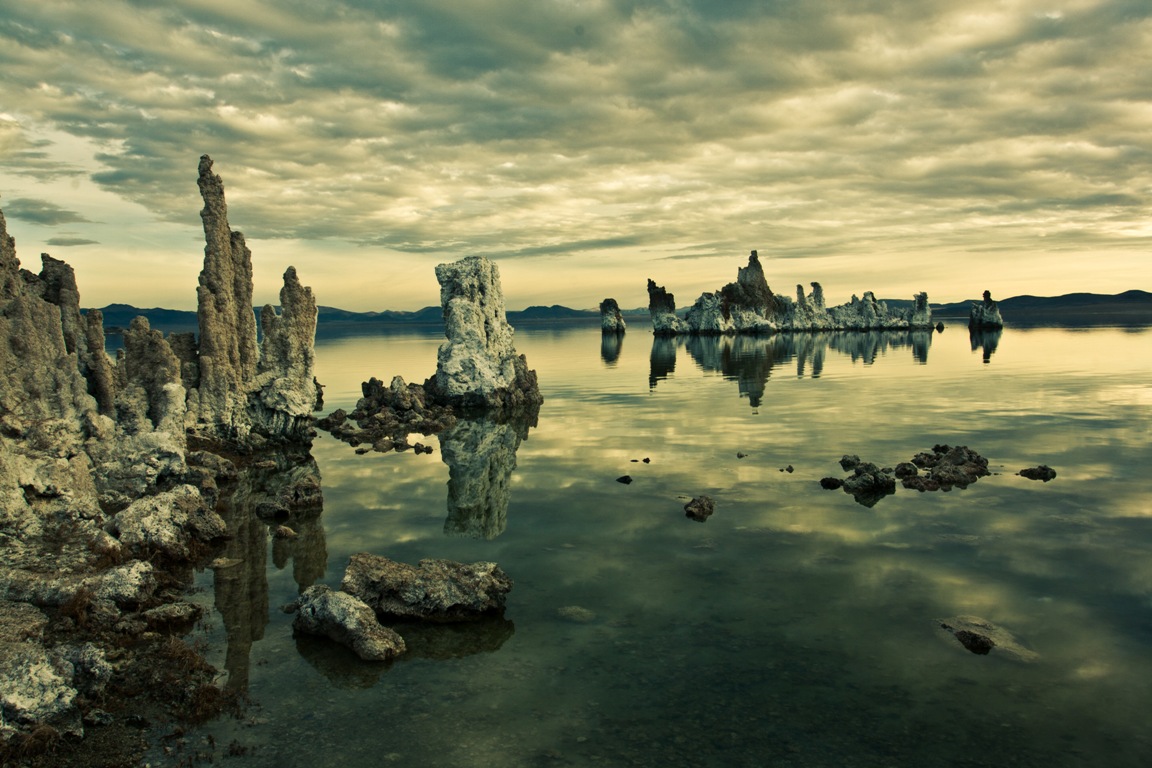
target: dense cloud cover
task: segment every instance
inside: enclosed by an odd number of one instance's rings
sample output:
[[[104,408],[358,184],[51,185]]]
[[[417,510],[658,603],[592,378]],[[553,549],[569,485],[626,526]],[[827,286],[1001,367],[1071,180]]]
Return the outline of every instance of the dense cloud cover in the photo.
[[[267,265],[269,292],[285,261],[293,262],[324,303],[355,308],[411,308],[437,302],[432,264],[476,253],[500,260],[510,307],[546,302],[591,307],[610,294],[627,307],[646,304],[645,279],[652,276],[685,300],[731,279],[749,249],[760,249],[773,288],[820,279],[835,303],[864,288],[899,297],[926,288],[934,300],[962,299],[990,288],[998,295],[1148,288],[1149,200],[1152,196],[1152,5],[1145,0],[829,2],[825,0],[485,0],[173,0],[0,0],[0,200],[25,259],[43,243],[75,247],[60,256],[76,264],[87,303],[164,303],[163,285],[189,294],[198,270],[196,161],[211,153],[226,184],[232,219]],[[125,274],[148,281],[138,289]]]

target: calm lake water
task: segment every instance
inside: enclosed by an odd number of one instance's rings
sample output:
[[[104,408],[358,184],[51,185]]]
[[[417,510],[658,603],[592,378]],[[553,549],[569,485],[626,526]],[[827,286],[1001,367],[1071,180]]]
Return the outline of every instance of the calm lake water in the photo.
[[[217,720],[200,732],[242,754],[225,762],[245,766],[873,766],[1142,766],[1152,765],[1152,332],[1147,329],[1017,330],[973,340],[962,326],[937,334],[840,334],[656,341],[641,327],[616,344],[602,341],[598,328],[517,329],[517,346],[536,370],[546,399],[534,428],[467,423],[448,436],[425,438],[434,454],[360,454],[325,434],[313,446],[326,497],[322,515],[292,523],[302,534],[295,542],[272,542],[267,522],[233,520],[238,568],[199,575],[212,659],[254,702],[243,718]],[[456,627],[401,627],[411,652],[391,665],[366,663],[327,640],[292,636],[291,617],[279,609],[313,582],[338,586],[350,555],[362,550],[413,563],[426,557],[497,561],[515,582],[504,618]],[[938,443],[965,444],[989,459],[993,475],[948,493],[897,492],[868,509],[843,492],[821,490],[820,477],[846,475],[837,462],[846,453],[890,467]],[[355,405],[361,382],[372,376],[421,381],[434,371],[440,331],[320,339],[317,376],[326,386],[326,410]],[[977,615],[1015,635],[1023,649],[975,656],[939,626],[941,618]],[[717,512],[703,524],[684,516],[684,503],[702,493],[714,498]],[[1014,474],[1040,463],[1059,472],[1048,484]]]

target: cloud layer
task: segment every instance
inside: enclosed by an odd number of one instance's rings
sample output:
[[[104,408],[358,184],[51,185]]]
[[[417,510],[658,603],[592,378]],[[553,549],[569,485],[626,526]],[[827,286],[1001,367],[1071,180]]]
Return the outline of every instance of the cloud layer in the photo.
[[[714,0],[494,0],[479,5],[436,0],[382,3],[365,0],[190,0],[161,4],[133,0],[0,2],[0,205],[12,222],[72,227],[58,242],[110,238],[76,225],[109,221],[108,202],[86,206],[86,189],[140,206],[170,233],[153,260],[195,258],[196,158],[208,152],[225,181],[234,225],[265,249],[289,252],[328,305],[402,306],[404,296],[356,295],[354,274],[333,274],[332,252],[344,272],[420,267],[478,252],[502,260],[510,302],[588,304],[618,293],[626,306],[643,302],[643,279],[651,275],[687,300],[730,279],[747,250],[757,248],[783,283],[813,280],[896,295],[923,288],[942,300],[994,293],[1058,293],[1084,288],[1113,291],[1148,286],[1148,273],[1132,274],[1147,258],[1152,190],[1152,6],[1142,0],[911,2],[718,2]],[[568,277],[549,297],[540,275]]]

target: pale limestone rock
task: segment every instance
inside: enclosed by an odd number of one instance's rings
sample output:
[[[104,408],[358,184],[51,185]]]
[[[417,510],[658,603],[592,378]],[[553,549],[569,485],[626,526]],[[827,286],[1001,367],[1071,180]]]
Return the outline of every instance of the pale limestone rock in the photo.
[[[173,559],[188,560],[197,546],[227,535],[226,523],[214,510],[207,508],[198,489],[190,485],[182,485],[174,489],[137,500],[116,515],[111,524],[112,531],[126,548],[136,556],[146,557],[157,551]]]
[[[311,289],[301,285],[294,267],[289,267],[284,275],[284,285],[280,293],[281,313],[277,313],[274,307],[267,305],[261,311],[262,340],[254,385],[256,389],[251,410],[254,426],[261,434],[307,440],[312,436],[312,413],[316,408],[320,394],[315,378],[314,347],[318,310]]]
[[[653,333],[658,336],[678,335],[689,331],[686,322],[677,316],[674,295],[666,291],[663,286],[657,286],[653,279],[648,279],[647,288],[649,299],[649,311],[653,326]]]
[[[380,624],[373,609],[364,602],[345,592],[335,591],[325,585],[318,585],[307,588],[298,600],[293,625],[295,632],[324,636],[351,648],[360,658],[371,661],[388,661],[407,650],[403,638],[396,632]]]
[[[456,262],[437,265],[436,275],[441,287],[441,296],[447,341],[439,347],[437,372],[425,385],[436,401],[466,408],[502,409],[538,406],[542,400],[534,371],[529,370],[524,356],[517,354],[513,344],[513,329],[507,322],[498,268],[485,257],[468,257]]]

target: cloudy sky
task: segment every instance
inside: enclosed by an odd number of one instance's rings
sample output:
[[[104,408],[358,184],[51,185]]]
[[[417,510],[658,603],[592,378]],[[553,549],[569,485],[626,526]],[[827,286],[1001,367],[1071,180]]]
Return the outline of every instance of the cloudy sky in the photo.
[[[751,249],[758,249],[774,291],[792,294],[798,282],[820,281],[834,304],[866,289],[891,298],[926,289],[934,302],[976,297],[987,287],[997,297],[1152,289],[1152,2],[1143,0],[421,0],[0,0],[0,203],[23,264],[37,272],[42,251],[76,267],[84,306],[113,303],[193,308],[203,246],[195,168],[200,154],[209,153],[225,183],[232,227],[245,232],[254,255],[258,302],[274,301],[285,266],[295,265],[323,304],[353,309],[414,309],[439,302],[434,264],[478,253],[498,260],[510,309],[541,303],[590,308],[609,295],[625,306],[646,306],[646,278],[667,286],[681,306],[733,279]]]

